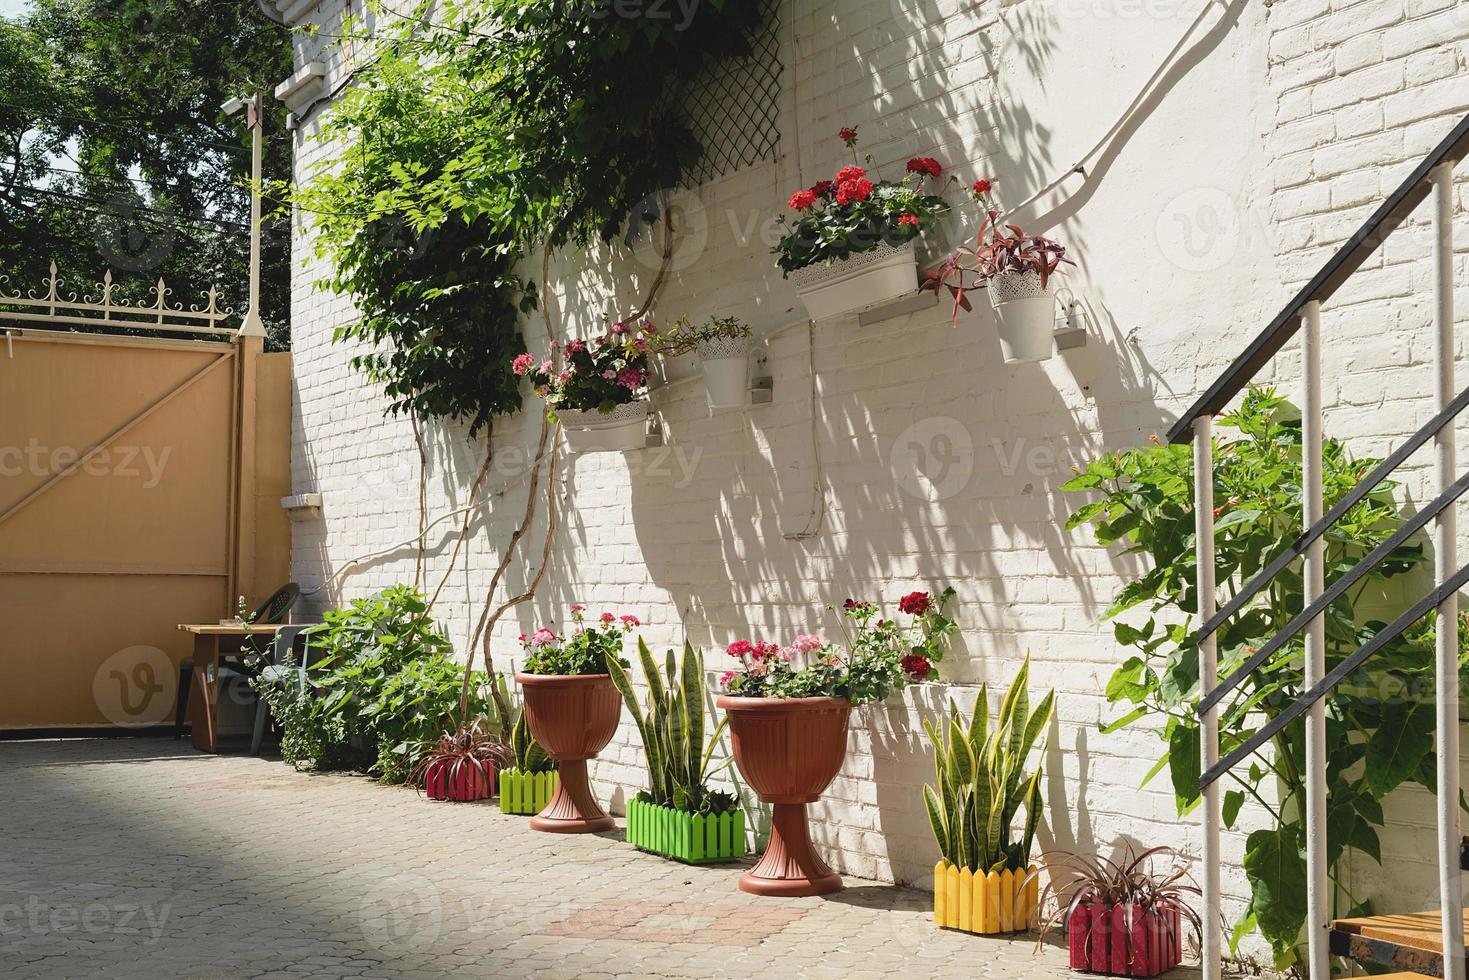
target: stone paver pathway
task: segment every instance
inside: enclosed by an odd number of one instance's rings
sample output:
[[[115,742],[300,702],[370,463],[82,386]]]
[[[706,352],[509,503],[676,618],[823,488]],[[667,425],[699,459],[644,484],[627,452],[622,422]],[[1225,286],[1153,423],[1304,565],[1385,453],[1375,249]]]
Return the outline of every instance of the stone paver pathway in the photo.
[[[383,787],[362,778],[296,773],[276,760],[198,754],[183,741],[119,739],[0,743],[0,978],[168,978],[367,977],[799,977],[960,976],[1018,979],[1066,976],[1064,951],[1050,947],[1036,954],[1034,939],[995,940],[936,930],[929,921],[929,897],[922,892],[849,878],[847,891],[825,899],[763,900],[737,891],[738,868],[687,867],[638,852],[622,841],[622,831],[584,837],[538,834],[490,804],[434,804],[408,789]]]

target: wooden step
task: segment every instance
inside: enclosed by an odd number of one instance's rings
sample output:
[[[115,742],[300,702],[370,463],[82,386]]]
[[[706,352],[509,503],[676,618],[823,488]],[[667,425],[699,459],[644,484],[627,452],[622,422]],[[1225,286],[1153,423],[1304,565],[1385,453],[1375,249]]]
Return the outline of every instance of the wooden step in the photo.
[[[1360,963],[1386,967],[1430,977],[1443,977],[1443,954],[1441,938],[1441,917],[1437,911],[1389,915],[1337,920],[1331,925],[1331,949],[1334,954],[1350,958]],[[1469,910],[1465,910],[1464,935],[1469,939]]]

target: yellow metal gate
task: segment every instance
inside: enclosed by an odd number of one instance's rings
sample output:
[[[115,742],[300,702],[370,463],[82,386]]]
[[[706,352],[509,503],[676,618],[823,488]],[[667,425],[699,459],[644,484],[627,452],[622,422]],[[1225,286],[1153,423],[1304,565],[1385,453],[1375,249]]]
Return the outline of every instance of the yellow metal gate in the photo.
[[[0,326],[0,723],[0,729],[144,727],[172,721],[178,662],[192,650],[178,623],[213,622],[234,612],[236,595],[256,603],[288,578],[289,526],[279,502],[289,491],[289,354],[261,354],[258,338],[233,338],[220,330],[200,339],[174,340]]]

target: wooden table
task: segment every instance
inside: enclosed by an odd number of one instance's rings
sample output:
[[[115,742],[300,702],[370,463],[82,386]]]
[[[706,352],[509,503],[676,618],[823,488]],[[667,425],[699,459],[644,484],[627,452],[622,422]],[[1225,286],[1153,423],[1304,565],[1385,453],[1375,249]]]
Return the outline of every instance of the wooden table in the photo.
[[[217,624],[179,624],[177,629],[194,635],[193,670],[190,683],[189,716],[192,732],[191,741],[196,750],[217,753],[217,724],[220,677],[219,661],[223,657],[238,656],[250,640],[258,637],[273,638],[281,625],[260,626],[222,625]],[[268,648],[268,641],[256,645],[263,650]]]

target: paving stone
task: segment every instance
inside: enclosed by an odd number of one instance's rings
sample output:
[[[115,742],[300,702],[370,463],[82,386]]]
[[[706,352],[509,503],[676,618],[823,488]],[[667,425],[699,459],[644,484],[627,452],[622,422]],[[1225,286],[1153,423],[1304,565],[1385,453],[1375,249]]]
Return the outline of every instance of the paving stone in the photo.
[[[542,835],[493,806],[444,804],[353,776],[295,774],[277,761],[234,755],[189,755],[168,740],[118,739],[0,743],[0,824],[8,837],[0,862],[0,980],[57,980],[72,977],[288,980],[303,976],[427,980],[434,977],[640,978],[651,977],[907,977],[960,975],[998,980],[1065,975],[1065,950],[1028,939],[990,939],[932,928],[928,894],[849,878],[850,891],[827,899],[767,900],[736,890],[740,866],[688,868],[638,851],[617,840]]]

